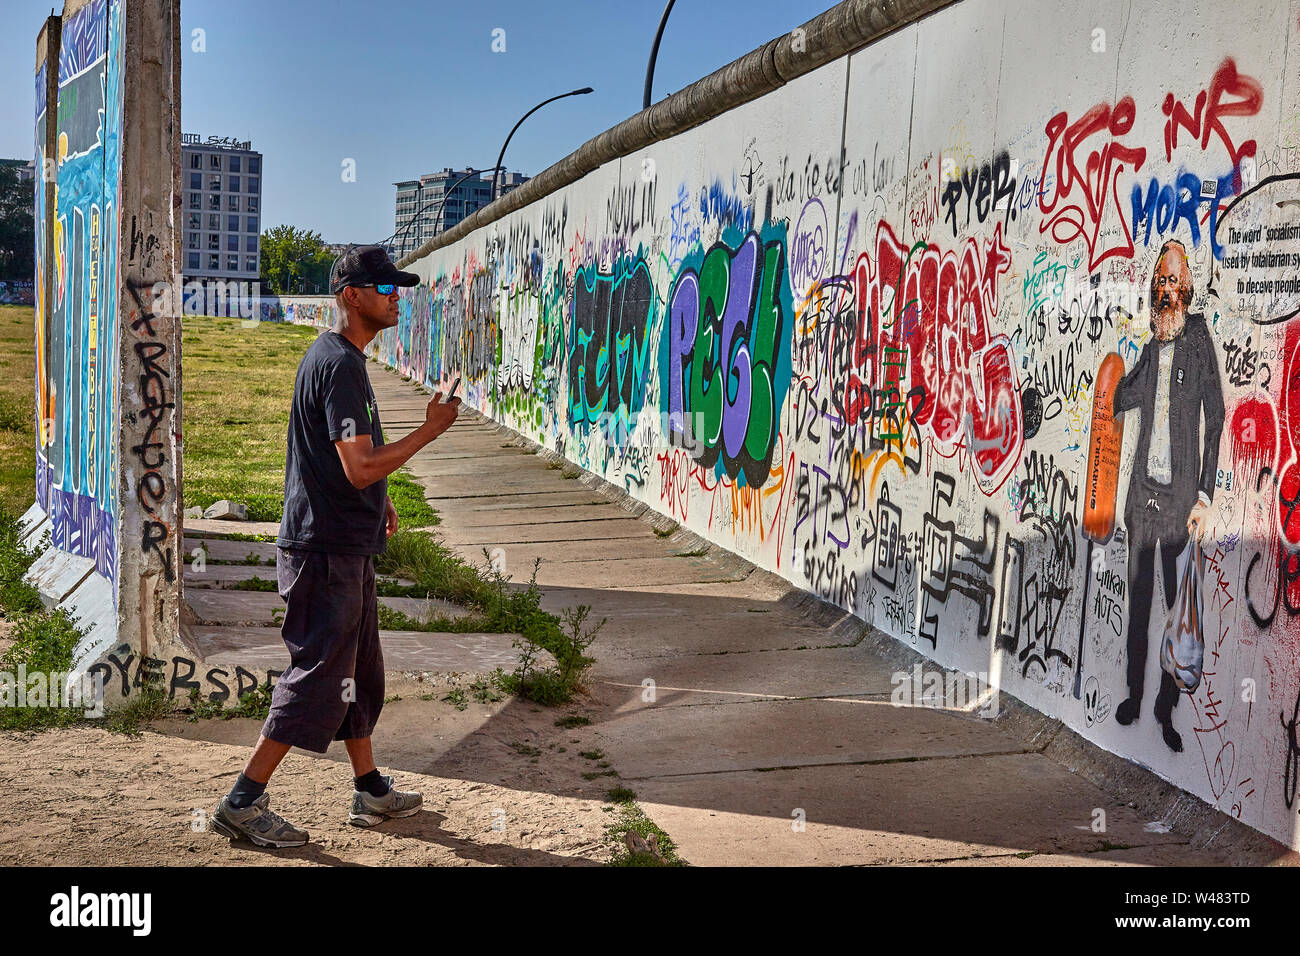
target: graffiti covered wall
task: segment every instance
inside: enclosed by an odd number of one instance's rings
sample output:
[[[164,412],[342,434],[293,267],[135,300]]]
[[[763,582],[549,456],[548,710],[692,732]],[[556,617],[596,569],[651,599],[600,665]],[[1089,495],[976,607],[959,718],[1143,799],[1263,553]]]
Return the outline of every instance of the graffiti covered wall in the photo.
[[[1297,846],[1300,701],[1300,80],[1300,4],[1256,2],[1138,10],[1137,4],[966,0],[691,130],[624,158],[417,261],[422,284],[403,295],[400,324],[373,347],[381,361],[435,388],[463,375],[466,401],[713,540],[849,611],[945,665],[979,673],[1103,747],[1137,761],[1243,822]],[[1159,646],[1169,608],[1179,603],[1180,556],[1193,533],[1203,542],[1201,673],[1162,669]],[[1089,491],[1089,445],[1117,423],[1124,429],[1107,466],[1117,490],[1113,528],[1087,536],[1106,500]]]
[[[94,560],[96,572],[115,584],[118,569],[117,434],[116,376],[118,331],[117,294],[122,105],[123,0],[91,0],[64,17],[58,59],[58,116],[45,116],[45,70],[56,66],[44,63],[37,77],[37,169],[56,171],[52,217],[46,216],[44,189],[37,187],[36,194],[36,366],[37,502],[49,517],[52,543],[59,549]],[[45,155],[45,126],[57,123],[56,156]],[[52,222],[52,259],[46,256],[47,230]]]

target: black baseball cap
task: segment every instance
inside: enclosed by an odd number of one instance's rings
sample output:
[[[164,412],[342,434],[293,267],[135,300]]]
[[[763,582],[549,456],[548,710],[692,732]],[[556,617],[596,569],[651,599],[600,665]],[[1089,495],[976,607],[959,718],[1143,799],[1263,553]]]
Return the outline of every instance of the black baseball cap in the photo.
[[[351,246],[335,260],[330,277],[330,293],[334,294],[349,286],[392,284],[405,287],[417,286],[420,278],[414,273],[399,271],[392,262],[387,252],[381,246],[373,245]]]

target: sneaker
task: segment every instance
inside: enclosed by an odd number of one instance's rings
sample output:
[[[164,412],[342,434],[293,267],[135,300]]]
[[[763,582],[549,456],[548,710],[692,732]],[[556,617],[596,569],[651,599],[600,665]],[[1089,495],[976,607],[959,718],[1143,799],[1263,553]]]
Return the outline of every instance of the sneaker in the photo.
[[[375,797],[364,791],[354,791],[353,800],[348,822],[354,826],[363,827],[373,826],[388,818],[398,818],[410,816],[420,811],[422,807],[422,793],[413,791],[401,791],[394,788],[394,777],[386,775],[382,777],[390,789],[384,797]]]
[[[302,846],[310,840],[307,831],[294,827],[277,814],[269,809],[269,796],[264,792],[249,807],[240,809],[229,806],[228,797],[223,797],[210,820],[210,830],[233,839],[245,838],[260,846],[278,848]]]

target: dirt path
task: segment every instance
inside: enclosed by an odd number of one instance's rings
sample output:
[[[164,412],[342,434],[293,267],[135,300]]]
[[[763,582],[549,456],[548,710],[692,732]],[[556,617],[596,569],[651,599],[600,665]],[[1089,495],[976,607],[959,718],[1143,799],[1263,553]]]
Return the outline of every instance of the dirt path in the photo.
[[[396,776],[400,787],[424,792],[425,812],[364,831],[345,822],[353,785],[342,744],[319,756],[292,750],[268,788],[272,807],[311,833],[311,843],[299,849],[266,850],[194,829],[233,783],[259,733],[260,722],[246,719],[190,722],[180,717],[160,721],[138,738],[90,728],[0,736],[0,865],[471,865],[598,865],[612,854],[604,832],[612,817],[602,799],[608,778],[584,781],[593,764],[578,754],[589,747],[590,731],[556,728],[557,712],[525,703],[469,704],[464,712],[441,700],[418,700],[430,687],[410,681],[390,682],[389,692],[403,697],[386,705],[373,743],[380,767]]]

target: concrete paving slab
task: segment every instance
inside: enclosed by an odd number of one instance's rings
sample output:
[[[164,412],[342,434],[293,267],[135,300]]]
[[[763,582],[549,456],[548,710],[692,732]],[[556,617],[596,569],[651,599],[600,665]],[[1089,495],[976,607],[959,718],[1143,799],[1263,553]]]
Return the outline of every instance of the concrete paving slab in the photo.
[[[415,477],[429,475],[433,477],[456,476],[487,476],[501,474],[541,476],[548,472],[560,473],[558,469],[550,469],[545,462],[534,456],[477,455],[433,460],[423,458],[406,466]]]
[[[614,593],[599,588],[545,587],[542,592],[541,608],[559,614],[564,608],[585,604],[593,606],[594,620],[608,619],[594,646],[598,662],[607,660],[752,652],[800,647],[817,648],[839,644],[841,640],[822,627],[812,626],[792,611],[774,602],[752,599],[717,591],[709,596],[690,594],[662,594],[646,589],[621,589]],[[740,588],[745,582],[711,586],[715,588]]]
[[[185,600],[202,625],[255,626],[271,625],[273,610],[283,610],[285,605],[277,593],[219,589],[206,589],[196,588],[186,593]],[[378,601],[417,619],[426,620],[434,614],[443,614],[450,617],[459,618],[471,613],[467,608],[445,601],[414,598],[380,596]]]
[[[767,772],[719,773],[638,781],[631,784],[643,809],[674,838],[684,858],[697,865],[846,865],[919,863],[998,855],[983,862],[1002,863],[1013,853],[1083,854],[1110,846],[1154,847],[1185,842],[1175,835],[1148,832],[1141,815],[1041,755],[1028,753],[975,759],[961,758],[878,765],[826,766]],[[1093,810],[1105,809],[1107,832],[1092,832]],[[805,812],[805,831],[793,827],[796,809]],[[1183,860],[1198,856],[1183,849]]]
[[[228,537],[234,535],[269,535],[273,537],[279,534],[280,522],[265,522],[257,521],[235,522],[206,519],[185,519],[184,524],[184,536],[199,538]]]
[[[452,498],[466,498],[505,494],[542,494],[565,490],[566,486],[559,483],[562,479],[553,482],[543,479],[506,475],[494,476],[489,480],[483,480],[468,476],[442,476],[425,474],[416,476],[424,488],[426,499],[443,497]]]
[[[508,522],[515,525],[587,521],[607,519],[627,519],[627,512],[612,504],[605,503],[597,505],[565,506],[537,509],[524,509],[518,514],[510,514]],[[443,529],[482,527],[504,524],[502,516],[494,510],[478,510],[474,511],[447,512],[442,515],[442,525]]]
[[[595,492],[584,488],[571,491],[546,492],[533,494],[489,494],[473,497],[428,498],[430,505],[444,515],[452,515],[465,512],[483,510],[513,512],[520,510],[543,509],[576,505],[603,505],[608,503]]]
[[[243,561],[251,555],[255,556],[262,562],[269,560],[273,567],[277,552],[276,545],[272,542],[228,540],[213,538],[192,537],[187,534],[183,549],[187,561],[193,561],[193,550],[202,546],[207,553],[207,561]]]
[[[499,666],[509,670],[518,665],[518,651],[511,645],[518,635],[490,633],[454,633],[407,631],[380,631],[380,637],[386,671],[489,672]],[[239,665],[253,671],[282,670],[289,665],[289,654],[276,627],[224,627],[194,626],[191,631],[207,665]]]
[[[630,659],[605,659],[603,655],[591,672],[591,681],[603,684],[609,690],[601,697],[612,698],[618,708],[640,706],[644,679],[655,681],[657,707],[732,703],[739,704],[764,699],[826,697],[873,697],[887,701],[894,688],[891,669],[858,648],[827,648],[814,653],[804,650],[790,650]]]
[[[183,583],[185,588],[226,588],[236,583],[256,578],[274,585],[277,581],[277,572],[275,567],[258,566],[206,564],[201,571],[195,570],[190,562],[186,562],[183,573]]]
[[[712,582],[734,582],[742,580],[744,572],[722,566],[706,557],[681,557],[645,558],[596,562],[571,562],[547,561],[543,552],[543,563],[537,577],[538,584],[545,586],[583,586],[604,590],[650,585],[661,582],[688,580]]]
[[[515,543],[500,546],[505,553],[506,572],[524,580],[532,569],[535,558],[540,557],[547,563],[604,562],[621,559],[638,558],[672,557],[678,552],[659,539],[621,538],[612,540],[596,539],[556,543],[550,542],[537,544]],[[482,545],[448,546],[470,563],[482,564]]]
[[[602,540],[622,538],[653,537],[654,533],[650,525],[633,518],[609,518],[575,522],[554,522],[536,525],[520,525],[512,522],[466,528],[440,529],[440,535],[447,544],[483,544],[494,545],[510,543],[567,542],[578,540]]]
[[[871,761],[896,761],[1020,752],[1025,748],[989,721],[934,709],[896,707],[885,701],[858,699],[816,699],[663,707],[639,699],[612,713],[599,726],[597,735],[607,752],[618,754],[615,765],[622,777],[630,780],[671,775]]]

